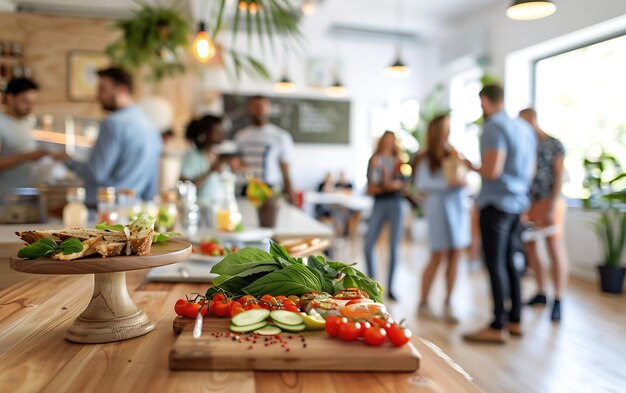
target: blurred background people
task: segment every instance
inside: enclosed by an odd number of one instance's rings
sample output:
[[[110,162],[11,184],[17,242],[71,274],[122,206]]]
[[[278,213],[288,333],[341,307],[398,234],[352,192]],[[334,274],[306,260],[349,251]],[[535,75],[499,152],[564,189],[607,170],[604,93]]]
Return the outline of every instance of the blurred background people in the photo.
[[[86,203],[91,206],[96,205],[96,191],[98,187],[111,187],[134,190],[136,196],[145,201],[151,201],[158,192],[159,162],[162,145],[161,135],[147,118],[142,108],[135,104],[132,96],[133,90],[133,81],[131,76],[121,68],[112,67],[98,71],[97,99],[104,110],[112,113],[101,124],[98,137],[87,162],[79,162],[69,158],[65,160],[66,166],[77,173],[85,181],[86,193]],[[67,158],[62,153],[59,158]]]
[[[527,260],[530,268],[535,272],[537,287],[537,294],[526,303],[530,305],[546,305],[547,301],[546,295],[545,274],[537,252],[536,237],[543,235],[546,241],[547,249],[551,264],[554,287],[554,300],[550,319],[558,322],[561,318],[561,297],[566,286],[568,275],[568,261],[562,240],[563,223],[565,218],[566,204],[561,195],[565,151],[562,143],[557,139],[547,134],[538,124],[536,111],[530,107],[520,112],[520,117],[529,123],[534,130],[538,140],[537,151],[536,173],[530,191],[531,205],[528,211],[528,220],[534,226],[530,237],[525,244]]]
[[[197,186],[199,199],[208,200],[217,200],[220,186],[218,174],[220,163],[215,147],[223,142],[224,138],[224,130],[221,118],[211,115],[207,115],[199,119],[193,120],[189,123],[186,130],[186,138],[193,144],[183,157],[180,178],[183,180],[190,180]]]
[[[529,199],[528,195],[534,172],[536,153],[536,138],[531,128],[524,121],[511,119],[504,111],[504,91],[499,85],[487,85],[479,93],[485,121],[480,142],[482,165],[476,168],[467,160],[467,166],[478,172],[482,179],[482,186],[477,202],[480,213],[480,226],[482,238],[483,255],[489,275],[492,292],[494,311],[494,319],[488,327],[464,336],[465,340],[479,342],[505,343],[510,334],[521,336],[521,300],[520,273],[515,264],[516,238],[519,232],[520,216],[529,207]],[[505,300],[510,300],[510,310],[505,310]]]
[[[380,139],[374,153],[368,162],[367,179],[367,192],[374,197],[374,203],[364,240],[365,244],[365,256],[368,275],[376,278],[377,269],[373,254],[373,249],[376,244],[384,223],[389,221],[389,270],[386,295],[392,300],[397,300],[393,290],[393,280],[397,263],[399,246],[402,233],[404,215],[408,211],[404,197],[406,189],[406,183],[400,171],[401,161],[399,157],[400,153],[395,134],[387,130]]]
[[[470,217],[468,207],[468,197],[464,189],[465,180],[456,178],[449,180],[444,176],[443,164],[445,159],[458,159],[458,153],[448,144],[449,128],[449,117],[445,115],[438,115],[430,123],[427,130],[427,143],[425,151],[417,155],[414,164],[414,181],[417,191],[426,194],[423,206],[428,223],[431,255],[422,276],[421,296],[418,311],[418,316],[433,319],[439,319],[429,306],[429,295],[432,284],[439,267],[442,263],[446,263],[446,296],[444,306],[444,320],[451,323],[458,323],[458,317],[454,314],[451,304],[451,299],[457,274],[457,269],[459,258],[463,249],[469,246],[471,241],[470,226]]]
[[[28,78],[16,78],[9,81],[4,92],[4,99],[5,109],[4,113],[0,113],[0,191],[12,188],[27,187],[36,187],[35,170],[33,163],[47,154],[45,150],[37,149],[37,144],[32,135],[33,122],[30,116],[37,98],[38,85]]]
[[[284,193],[288,201],[295,204],[296,196],[292,187],[289,171],[289,167],[294,144],[293,139],[288,132],[269,122],[271,107],[269,99],[263,96],[253,96],[248,103],[248,113],[252,124],[239,131],[235,134],[235,139],[247,170],[255,177],[263,181],[273,188],[280,187]]]

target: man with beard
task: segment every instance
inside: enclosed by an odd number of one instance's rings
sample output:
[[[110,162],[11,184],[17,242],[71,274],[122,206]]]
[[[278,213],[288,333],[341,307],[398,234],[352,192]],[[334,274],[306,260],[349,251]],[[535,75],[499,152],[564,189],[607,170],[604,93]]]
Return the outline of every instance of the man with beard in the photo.
[[[83,178],[86,188],[86,204],[92,207],[96,205],[96,192],[98,187],[114,187],[118,189],[133,189],[137,197],[143,200],[151,200],[157,192],[158,188],[159,159],[162,146],[161,137],[139,106],[135,105],[132,97],[133,83],[131,76],[125,71],[119,68],[112,67],[98,71],[97,99],[104,110],[112,113],[101,124],[99,135],[87,162],[83,163],[70,159],[65,160],[66,166]]]
[[[289,165],[294,142],[291,136],[288,132],[269,122],[270,102],[267,97],[259,96],[253,96],[248,103],[248,113],[252,124],[238,132],[235,137],[238,148],[243,155],[244,163],[248,171],[271,187],[281,187],[288,201],[295,202],[295,196],[289,174]]]
[[[38,86],[31,80],[24,78],[11,79],[6,88],[4,102],[6,106],[5,112],[0,114],[0,190],[21,187],[35,187],[33,163],[48,153],[44,150],[38,150],[32,135],[33,122],[30,117],[37,94]]]

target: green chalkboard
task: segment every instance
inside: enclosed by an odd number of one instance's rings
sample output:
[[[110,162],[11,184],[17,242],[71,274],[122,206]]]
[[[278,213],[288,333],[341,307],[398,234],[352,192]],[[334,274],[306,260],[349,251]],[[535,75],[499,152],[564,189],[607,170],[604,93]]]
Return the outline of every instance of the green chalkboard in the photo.
[[[296,143],[348,144],[350,137],[350,102],[343,100],[330,100],[303,98],[267,96],[272,105],[270,122],[284,129],[290,133]],[[223,99],[225,116],[231,121],[233,134],[250,124],[246,111],[247,103],[251,95],[244,95],[224,94]]]

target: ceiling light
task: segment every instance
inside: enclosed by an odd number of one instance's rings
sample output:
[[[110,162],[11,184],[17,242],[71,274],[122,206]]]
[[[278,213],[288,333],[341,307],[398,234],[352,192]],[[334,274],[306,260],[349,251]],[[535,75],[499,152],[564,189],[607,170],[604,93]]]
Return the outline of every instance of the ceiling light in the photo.
[[[278,81],[274,83],[273,87],[275,91],[282,93],[287,93],[295,91],[296,85],[288,78],[287,74],[283,74],[285,75]]]
[[[331,84],[331,85],[326,88],[326,95],[337,98],[343,97],[347,96],[348,92],[347,88],[337,79]]]
[[[392,78],[405,78],[411,76],[411,71],[409,67],[402,62],[400,50],[399,49],[395,62],[385,68],[383,72],[385,76]]]
[[[549,0],[515,0],[511,6],[507,9],[506,13],[509,18],[516,20],[531,20],[540,19],[552,15],[556,10],[556,6]]]
[[[305,0],[302,5],[302,11],[303,15],[308,16],[312,14],[315,10],[315,4],[313,0]]]
[[[216,51],[215,46],[211,38],[207,32],[204,22],[200,22],[199,25],[198,32],[194,40],[193,45],[193,53],[195,57],[199,62],[204,63],[208,62],[215,54]]]

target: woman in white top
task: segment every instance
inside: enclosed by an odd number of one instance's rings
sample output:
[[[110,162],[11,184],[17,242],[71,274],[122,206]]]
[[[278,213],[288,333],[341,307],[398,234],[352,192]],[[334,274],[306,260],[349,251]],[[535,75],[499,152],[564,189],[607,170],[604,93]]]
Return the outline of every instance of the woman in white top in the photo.
[[[471,244],[469,206],[463,180],[455,180],[451,185],[444,175],[443,163],[446,158],[458,158],[457,152],[448,145],[449,125],[449,119],[447,115],[441,115],[434,118],[428,126],[427,137],[427,146],[423,153],[417,155],[414,161],[414,179],[417,190],[426,194],[424,209],[428,223],[430,239],[431,256],[422,276],[421,296],[419,308],[419,316],[436,319],[428,304],[430,289],[437,271],[442,263],[447,263],[446,270],[446,285],[447,289],[445,302],[444,315],[445,320],[452,323],[457,323],[458,319],[453,313],[450,302],[456,278],[458,261],[462,250]]]

